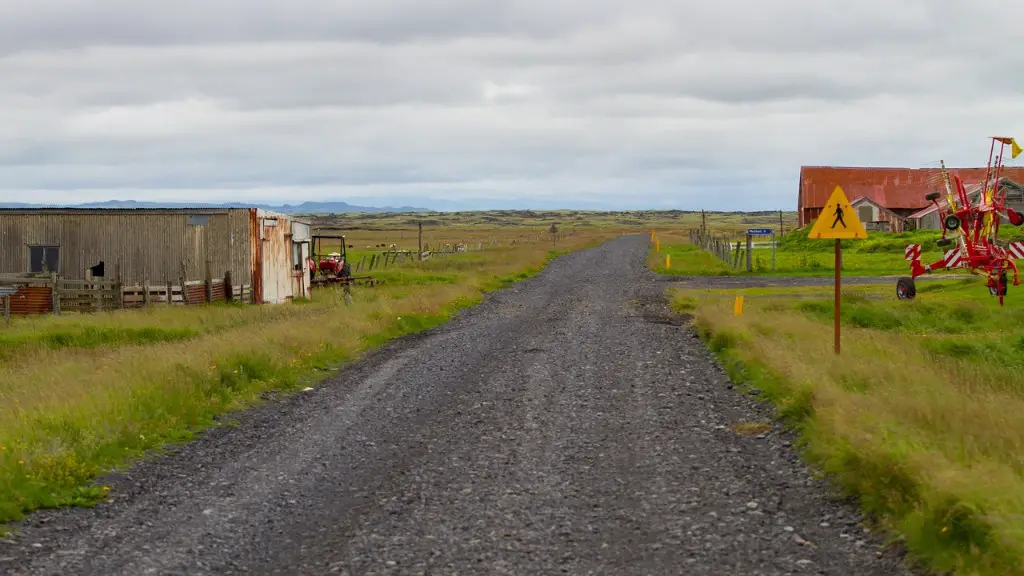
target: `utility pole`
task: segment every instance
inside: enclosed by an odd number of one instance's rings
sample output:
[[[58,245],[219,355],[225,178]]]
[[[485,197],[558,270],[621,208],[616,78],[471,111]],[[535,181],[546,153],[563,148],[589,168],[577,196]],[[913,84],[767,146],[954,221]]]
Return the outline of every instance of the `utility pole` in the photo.
[[[779,229],[780,233],[780,237],[784,232],[783,223],[783,217],[782,210],[779,210],[779,215],[780,225]]]
[[[418,258],[421,262],[423,258],[423,244],[422,242],[423,238],[422,233],[423,235],[423,226],[422,221],[418,221]]]

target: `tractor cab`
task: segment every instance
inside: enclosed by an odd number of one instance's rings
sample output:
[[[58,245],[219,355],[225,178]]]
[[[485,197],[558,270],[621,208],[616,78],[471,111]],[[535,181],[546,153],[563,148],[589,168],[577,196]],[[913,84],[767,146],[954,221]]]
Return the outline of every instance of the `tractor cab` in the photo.
[[[346,237],[342,235],[312,235],[313,260],[316,264],[316,268],[320,274],[328,277],[337,278],[350,276],[350,267],[346,259],[347,254]],[[323,250],[332,248],[339,245],[339,251],[332,251],[325,254]],[[324,243],[329,244],[326,249]]]

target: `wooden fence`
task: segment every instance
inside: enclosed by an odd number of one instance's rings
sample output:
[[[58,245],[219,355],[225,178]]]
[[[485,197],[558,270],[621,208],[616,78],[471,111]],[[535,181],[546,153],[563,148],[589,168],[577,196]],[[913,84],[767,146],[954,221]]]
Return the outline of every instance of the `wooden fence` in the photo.
[[[0,287],[5,287],[3,300],[0,304],[11,316],[71,312],[87,313],[128,308],[139,308],[155,305],[195,305],[215,302],[238,301],[252,304],[253,296],[251,285],[233,285],[229,277],[206,280],[167,282],[159,284],[123,285],[115,280],[67,280],[53,275],[49,277],[15,276],[0,276]]]
[[[429,245],[424,244],[424,251],[418,255],[416,250],[403,250],[391,249],[377,254],[373,254],[368,257],[364,255],[359,261],[352,263],[352,273],[385,269],[389,267],[419,260],[427,260],[431,258],[442,257],[473,251],[483,251],[484,243],[479,241],[475,243],[444,244],[431,250]]]

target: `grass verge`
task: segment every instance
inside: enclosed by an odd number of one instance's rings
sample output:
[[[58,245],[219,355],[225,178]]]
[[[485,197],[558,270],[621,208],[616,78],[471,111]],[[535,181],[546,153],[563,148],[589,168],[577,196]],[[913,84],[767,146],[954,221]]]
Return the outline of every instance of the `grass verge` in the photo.
[[[799,433],[806,457],[832,477],[918,559],[933,571],[985,575],[1024,574],[1024,426],[1024,388],[1016,360],[988,361],[1001,354],[982,345],[986,341],[1011,346],[1023,335],[1024,307],[1017,301],[1002,310],[988,298],[978,281],[931,282],[915,301],[876,300],[869,297],[891,293],[891,286],[872,288],[843,299],[843,355],[836,357],[831,348],[831,300],[765,297],[747,300],[742,317],[733,316],[731,294],[679,290],[673,296],[676,307],[692,314],[699,333],[737,383],[755,387],[776,406],[778,414]],[[960,340],[962,345],[935,344]],[[817,290],[800,288],[813,296]]]
[[[358,356],[393,339],[441,324],[457,311],[480,301],[485,293],[533,275],[558,254],[595,245],[612,235],[597,233],[567,239],[556,253],[543,244],[498,248],[481,253],[417,263],[388,272],[388,284],[354,290],[354,304],[345,307],[338,291],[317,291],[311,302],[270,306],[157,307],[90,316],[19,319],[13,330],[3,335],[18,351],[0,358],[0,522],[15,521],[34,509],[92,504],[104,498],[106,489],[93,483],[96,477],[170,443],[186,441],[217,422],[218,416],[256,404],[265,390],[293,390],[314,384]]]
[[[745,252],[741,255],[739,267],[734,267],[700,248],[689,244],[689,238],[677,232],[661,236],[660,250],[653,250],[649,260],[652,271],[665,274],[705,276],[740,275],[828,276],[835,272],[834,245],[832,241],[807,238],[808,227],[789,233],[779,239],[774,257],[770,245],[753,248],[751,261],[752,271],[747,273]],[[906,244],[919,244],[922,248],[922,261],[929,264],[941,260],[944,250],[936,244],[940,236],[940,231],[925,230],[894,234],[872,231],[866,240],[842,241],[843,274],[847,276],[909,275],[909,263],[903,258]],[[1002,241],[1022,240],[1024,230],[1010,227],[1000,235]],[[671,268],[667,267],[666,256],[670,258]],[[758,238],[759,242],[768,242],[768,238]],[[737,239],[733,238],[731,246],[735,247]]]

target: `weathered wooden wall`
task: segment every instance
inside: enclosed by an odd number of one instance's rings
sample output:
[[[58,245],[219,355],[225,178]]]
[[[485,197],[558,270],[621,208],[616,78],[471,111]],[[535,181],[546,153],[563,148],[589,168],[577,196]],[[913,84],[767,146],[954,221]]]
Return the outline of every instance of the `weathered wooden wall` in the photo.
[[[29,246],[34,245],[55,245],[60,247],[58,275],[67,280],[85,279],[88,268],[103,261],[105,266],[104,278],[129,283],[160,283],[206,277],[208,259],[212,277],[220,277],[229,271],[235,279],[251,278],[253,260],[249,209],[147,210],[109,210],[53,209],[49,210],[0,210],[0,273],[25,273],[29,271]],[[206,217],[208,225],[194,225],[192,216]]]

